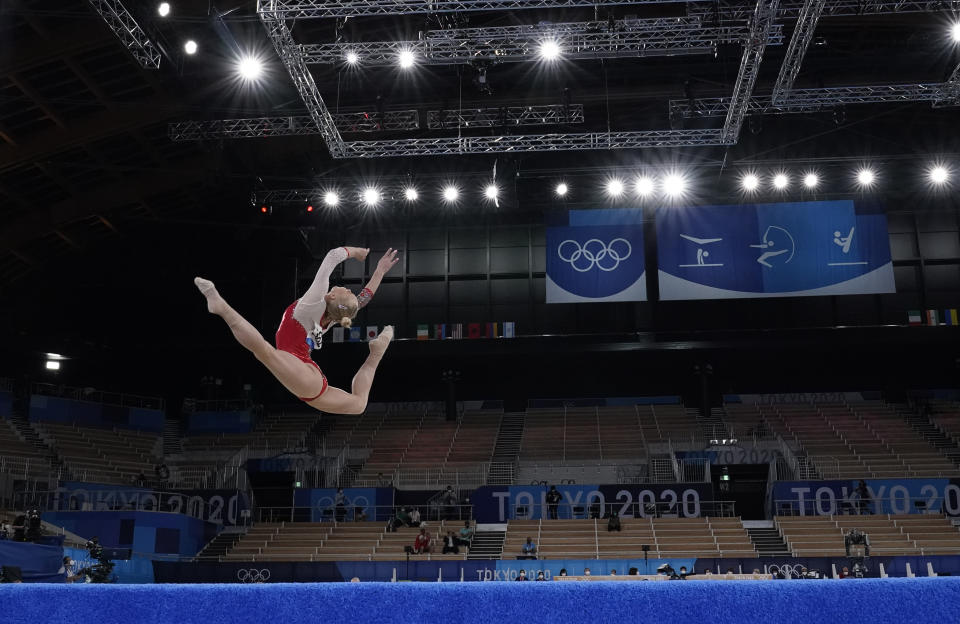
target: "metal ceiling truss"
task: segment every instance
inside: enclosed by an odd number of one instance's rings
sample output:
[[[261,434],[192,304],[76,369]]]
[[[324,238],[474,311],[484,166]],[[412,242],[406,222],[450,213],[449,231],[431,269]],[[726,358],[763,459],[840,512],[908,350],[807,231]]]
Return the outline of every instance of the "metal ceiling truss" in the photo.
[[[158,69],[161,61],[161,54],[159,50],[150,40],[134,18],[119,0],[88,0],[91,7],[97,12],[126,48],[143,68],[150,69]]]
[[[314,135],[321,132],[310,116],[302,116],[272,117],[202,121],[191,121],[168,124],[168,136],[175,141],[188,141],[206,139]],[[414,110],[399,111],[347,113],[332,115],[338,130],[342,132],[370,132],[406,130],[414,130],[420,128],[418,111]]]
[[[946,12],[953,14],[960,10],[960,0],[826,0],[822,13],[828,16],[848,16]],[[688,15],[701,17],[705,19],[740,20],[747,18],[752,10],[749,5],[733,0],[714,0],[710,2],[689,4],[687,8]],[[777,15],[779,19],[800,17],[807,0],[782,0]]]
[[[748,109],[756,80],[779,4],[779,0],[758,0],[751,20],[749,39],[745,42],[743,55],[722,131],[723,142],[727,144],[735,144]]]
[[[583,104],[572,104],[568,105],[508,106],[494,108],[451,109],[427,112],[427,127],[432,130],[454,128],[475,128],[564,124],[578,124],[584,121]]]
[[[750,99],[748,114],[775,114],[808,113],[829,110],[840,105],[898,102],[941,102],[941,106],[955,105],[959,103],[957,85],[951,90],[951,83],[925,83],[917,84],[838,87],[792,90],[788,99],[779,105],[773,105],[771,95],[755,96]],[[730,98],[704,98],[691,100],[670,100],[670,115],[691,118],[720,117],[728,114]]]
[[[812,39],[826,0],[806,0],[799,16],[780,71],[773,90],[772,100],[774,104],[781,104],[792,88],[798,74],[803,59]]]
[[[960,104],[960,64],[958,64],[951,74],[947,81],[943,85],[943,91],[941,96],[933,102],[933,107],[938,108],[950,106],[954,106]]]
[[[309,18],[335,18],[365,16],[374,16],[480,11],[511,11],[529,9],[611,6],[637,4],[676,4],[675,0],[425,0],[258,0],[258,12],[269,12],[280,18],[298,19]]]
[[[412,41],[333,43],[300,45],[298,51],[308,64],[342,64],[350,52],[356,53],[362,66],[396,65],[401,51],[412,51],[418,64],[431,65],[465,64],[480,61],[495,63],[514,63],[540,59],[540,46],[544,40],[551,39],[559,45],[564,59],[581,59],[691,55],[714,53],[718,44],[745,42],[751,31],[744,25],[714,27],[669,20],[655,20],[660,25],[642,30],[558,33],[546,30],[497,37],[483,36],[460,38],[437,37]],[[783,43],[782,26],[778,25],[768,31],[768,43],[778,45]]]
[[[630,32],[655,32],[664,28],[675,27],[701,28],[702,20],[699,16],[684,17],[629,19],[610,21],[561,22],[555,23],[546,21],[535,24],[464,28],[435,29],[424,31],[421,38],[429,40],[442,39],[470,39],[532,37],[545,38],[564,34],[593,33],[607,31]]]

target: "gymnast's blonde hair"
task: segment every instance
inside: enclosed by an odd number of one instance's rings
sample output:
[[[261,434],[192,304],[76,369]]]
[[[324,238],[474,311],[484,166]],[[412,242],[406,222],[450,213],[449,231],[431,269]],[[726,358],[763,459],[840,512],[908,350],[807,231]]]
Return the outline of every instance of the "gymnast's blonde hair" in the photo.
[[[356,316],[359,306],[357,298],[353,293],[347,291],[346,294],[336,295],[327,299],[326,308],[326,316],[345,328],[350,328],[352,324],[352,318]]]

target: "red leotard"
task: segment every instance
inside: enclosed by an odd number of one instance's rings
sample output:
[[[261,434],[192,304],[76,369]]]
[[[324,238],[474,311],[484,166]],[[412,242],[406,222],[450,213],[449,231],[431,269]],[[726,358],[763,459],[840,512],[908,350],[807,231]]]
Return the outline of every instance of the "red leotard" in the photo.
[[[322,381],[322,387],[319,393],[311,398],[299,397],[301,401],[309,402],[321,396],[327,388],[328,382],[318,365],[310,357],[311,349],[307,341],[306,329],[292,316],[298,301],[294,301],[285,311],[280,325],[276,333],[275,340],[277,349],[290,353],[302,361],[315,367],[321,375]]]

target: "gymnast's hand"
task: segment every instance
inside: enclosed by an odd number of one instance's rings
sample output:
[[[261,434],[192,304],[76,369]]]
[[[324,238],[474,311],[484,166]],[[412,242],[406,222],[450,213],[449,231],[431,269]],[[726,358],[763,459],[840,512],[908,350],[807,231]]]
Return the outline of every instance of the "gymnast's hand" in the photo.
[[[386,274],[400,259],[397,257],[398,251],[390,247],[385,253],[381,259],[378,262],[376,270],[382,274]]]

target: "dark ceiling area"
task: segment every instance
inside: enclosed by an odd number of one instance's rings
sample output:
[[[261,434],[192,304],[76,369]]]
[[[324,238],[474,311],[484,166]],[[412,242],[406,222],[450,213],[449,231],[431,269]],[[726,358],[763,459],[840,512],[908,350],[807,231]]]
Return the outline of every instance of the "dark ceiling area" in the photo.
[[[0,340],[6,345],[0,373],[31,372],[39,352],[65,352],[86,363],[76,380],[111,378],[131,389],[160,392],[169,379],[184,387],[207,370],[240,384],[262,376],[207,316],[191,281],[194,275],[212,275],[259,328],[270,328],[315,266],[318,252],[310,237],[351,242],[429,227],[536,225],[556,209],[605,205],[597,189],[610,173],[628,176],[647,167],[684,169],[696,183],[694,201],[738,201],[737,172],[817,166],[836,181],[816,198],[851,197],[850,170],[864,163],[882,163],[884,184],[876,196],[895,209],[957,210],[956,192],[932,198],[917,173],[934,160],[960,165],[960,124],[956,106],[932,106],[931,99],[828,105],[799,113],[748,111],[736,141],[728,145],[494,153],[372,158],[334,158],[320,134],[174,140],[176,123],[309,115],[251,0],[174,0],[169,17],[158,17],[156,1],[123,2],[159,53],[159,68],[144,68],[87,0],[5,0],[0,8]],[[624,52],[618,57],[490,62],[482,45],[476,60],[454,64],[418,64],[406,71],[392,65],[311,64],[310,73],[331,114],[361,120],[340,130],[349,141],[720,128],[724,117],[671,114],[672,102],[695,109],[701,99],[731,97],[744,53],[742,37],[693,52]],[[864,11],[832,11],[828,0],[793,87],[799,89],[884,85],[936,85],[957,78],[960,44],[950,40],[950,27],[960,19],[960,2],[901,3],[900,9],[872,10],[895,3],[863,2]],[[733,7],[749,15],[757,2],[641,3],[537,8],[286,20],[298,44],[361,44],[427,40],[477,29],[584,23],[589,35],[627,32],[655,18],[680,23],[695,14],[706,29],[749,28],[748,19],[730,18]],[[677,369],[650,376],[648,385],[683,392],[692,380],[675,372],[704,357],[727,361],[743,374],[723,381],[732,388],[749,373],[772,390],[785,386],[765,367],[751,363],[730,340],[818,357],[808,339],[708,335],[711,347],[662,336],[658,341],[677,347],[648,349],[642,360],[573,344],[564,354],[583,354],[583,365],[614,387],[630,378],[610,371],[677,360]],[[417,352],[413,344],[397,344],[402,355],[391,387],[416,397],[418,369],[429,387],[453,357],[482,390],[483,373],[508,356],[551,367],[550,344],[530,342],[506,352]],[[320,197],[279,198],[285,189],[357,188],[370,182],[384,185],[385,203],[374,211],[347,200],[336,210],[303,210]],[[766,46],[753,94],[771,94],[798,20],[795,9],[774,19],[776,37]],[[499,208],[469,198],[455,210],[445,209],[431,190],[453,180],[470,190],[491,179],[494,165],[507,193]],[[466,127],[444,113],[440,127],[428,128],[431,111],[493,109],[497,122]],[[510,125],[507,108],[559,106],[561,118],[538,125]],[[954,337],[925,345],[948,381],[956,376]],[[389,111],[416,111],[419,128],[398,131],[379,122]],[[261,59],[265,71],[257,83],[237,78],[237,63],[246,54]],[[396,194],[404,181],[417,181],[429,191],[418,205],[405,204]],[[820,386],[839,385],[840,360],[817,373]],[[552,196],[552,185],[563,178],[576,190],[562,203]],[[880,360],[902,359],[911,350],[899,343]],[[848,344],[863,352],[875,339],[856,335]],[[336,345],[351,361],[360,357],[358,346]],[[857,374],[877,381],[880,370],[870,366]],[[196,55],[182,52],[187,39],[198,42]],[[669,328],[671,311],[651,314]],[[582,119],[570,117],[570,108],[582,106]],[[763,325],[745,321],[737,330]]]

